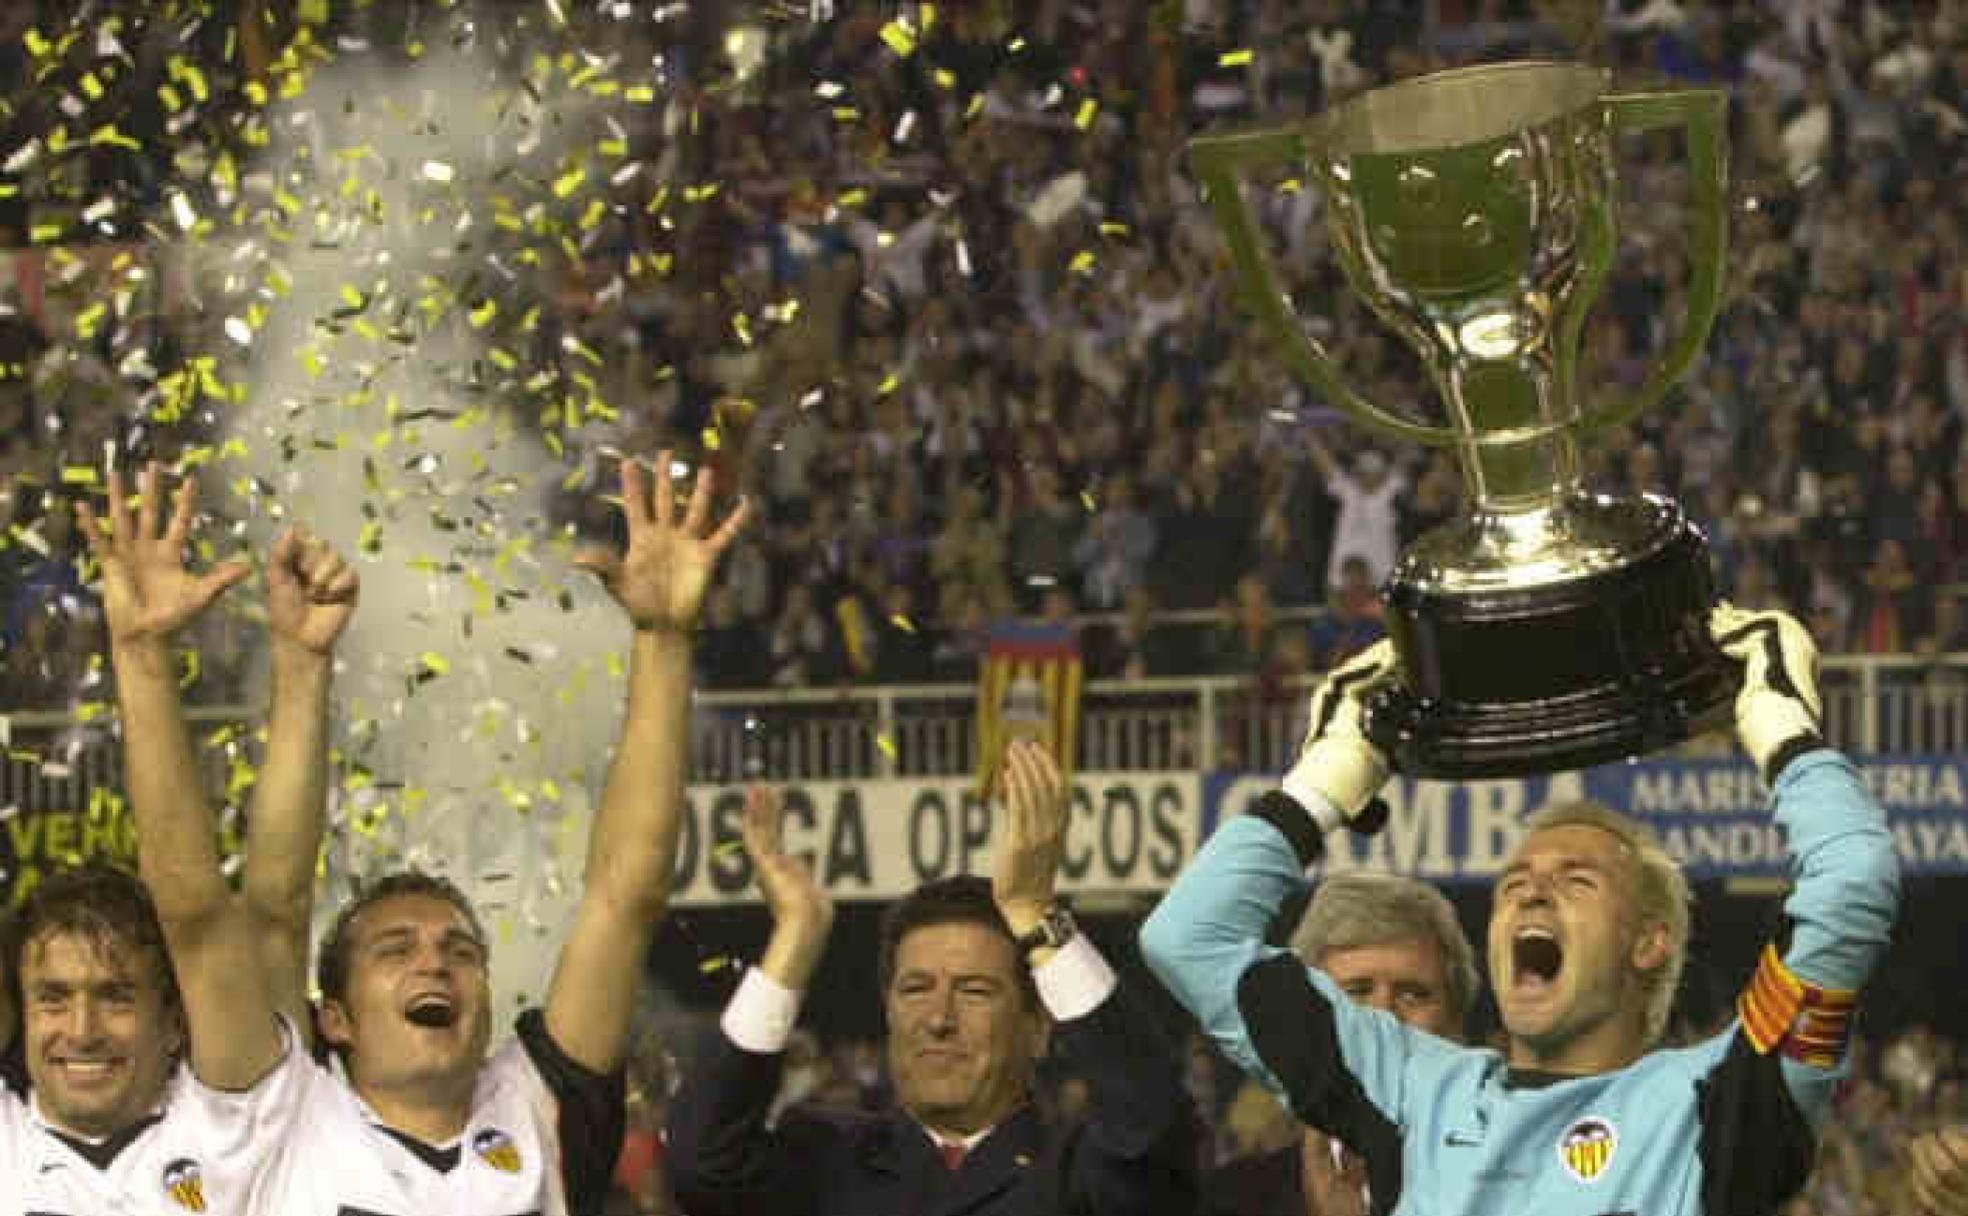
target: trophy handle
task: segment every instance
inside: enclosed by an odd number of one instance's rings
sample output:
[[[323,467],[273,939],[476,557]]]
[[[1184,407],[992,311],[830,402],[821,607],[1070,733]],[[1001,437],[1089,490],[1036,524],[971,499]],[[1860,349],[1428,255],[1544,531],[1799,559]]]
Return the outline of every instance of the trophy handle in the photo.
[[[1348,385],[1322,344],[1304,332],[1262,246],[1257,225],[1240,185],[1249,170],[1303,163],[1307,154],[1305,136],[1298,129],[1286,128],[1194,138],[1190,144],[1191,163],[1224,234],[1248,304],[1279,345],[1289,368],[1319,387],[1331,402],[1359,421],[1390,436],[1442,447],[1454,444],[1459,437],[1455,429],[1414,422],[1376,406]]]
[[[1685,322],[1664,358],[1634,395],[1586,412],[1581,420],[1582,429],[1594,431],[1620,425],[1659,402],[1686,371],[1706,340],[1721,305],[1727,240],[1727,202],[1726,93],[1717,89],[1602,96],[1601,102],[1615,127],[1627,131],[1646,131],[1675,125],[1685,128],[1690,165],[1691,193],[1690,275]]]

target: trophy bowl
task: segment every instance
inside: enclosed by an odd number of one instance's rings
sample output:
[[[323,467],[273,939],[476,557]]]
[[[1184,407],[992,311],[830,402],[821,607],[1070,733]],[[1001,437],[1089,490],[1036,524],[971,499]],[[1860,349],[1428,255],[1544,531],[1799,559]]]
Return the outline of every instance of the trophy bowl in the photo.
[[[1608,496],[1584,488],[1578,445],[1593,432],[1622,424],[1664,396],[1696,356],[1720,305],[1726,234],[1725,94],[1713,90],[1611,95],[1606,72],[1585,65],[1524,61],[1439,72],[1362,94],[1295,127],[1196,139],[1191,159],[1225,235],[1245,299],[1293,368],[1356,419],[1384,433],[1455,451],[1468,508],[1407,548],[1382,589],[1402,679],[1370,704],[1367,729],[1404,773],[1447,778],[1525,775],[1583,767],[1668,746],[1725,721],[1740,675],[1708,635],[1715,590],[1706,541],[1674,502],[1656,495]],[[1637,393],[1589,402],[1578,381],[1579,336],[1616,253],[1614,133],[1669,126],[1685,129],[1691,182],[1688,309],[1674,338]],[[1441,396],[1446,424],[1423,423],[1361,397],[1298,320],[1265,254],[1241,184],[1257,169],[1309,170],[1323,188],[1332,247],[1350,286],[1418,355]]]

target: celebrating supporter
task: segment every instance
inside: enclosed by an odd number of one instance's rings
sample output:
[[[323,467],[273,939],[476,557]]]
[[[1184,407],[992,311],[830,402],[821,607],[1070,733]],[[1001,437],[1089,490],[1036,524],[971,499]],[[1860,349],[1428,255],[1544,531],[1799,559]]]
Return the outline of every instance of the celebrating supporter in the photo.
[[[1196,1199],[1196,1127],[1171,1047],[1054,897],[1069,799],[1057,767],[1042,746],[1018,740],[1004,759],[1002,835],[991,880],[962,876],[927,883],[890,909],[884,922],[879,970],[895,1106],[871,1118],[789,1111],[776,1126],[767,1120],[802,995],[815,973],[832,924],[833,906],[806,866],[781,849],[783,806],[774,793],[756,788],[747,803],[743,837],[756,879],[773,917],[773,937],[725,1009],[716,1040],[690,1070],[671,1110],[671,1166],[678,1197],[691,1213],[793,1213],[874,1216],[934,1211],[992,1213],[1071,1211],[1099,1214],[1190,1212]],[[1092,1109],[1085,1122],[1070,1131],[1047,1128],[1032,1104],[1036,1064],[1054,1038],[1064,1059],[1091,1083]]]
[[[583,892],[566,934],[544,1007],[521,1014],[514,1039],[490,1055],[489,941],[463,893],[442,878],[405,871],[376,880],[339,911],[318,957],[321,1038],[339,1059],[339,1074],[313,1068],[299,1097],[303,1116],[268,1174],[263,1210],[292,1214],[536,1211],[584,1216],[600,1212],[623,1131],[623,1064],[642,959],[663,911],[674,867],[684,772],[691,636],[715,562],[745,523],[742,503],[713,530],[714,477],[702,472],[680,510],[664,452],[653,476],[626,460],[620,476],[627,549],[582,554],[581,563],[599,576],[634,626],[627,710],[591,839]],[[288,856],[248,858],[260,907],[290,911],[304,905],[309,875]],[[298,800],[283,804],[297,819],[259,837],[313,857],[322,807],[301,808]],[[285,917],[265,933],[273,949],[296,949]],[[313,777],[289,772],[278,779],[316,790]],[[304,767],[322,761],[295,753],[287,758]]]
[[[1263,941],[1268,921],[1334,832],[1364,811],[1390,772],[1387,760],[1361,733],[1363,697],[1396,673],[1384,642],[1330,677],[1315,700],[1308,741],[1280,789],[1217,831],[1141,931],[1149,964],[1234,1061],[1283,1097],[1301,1120],[1360,1151],[1377,1211],[1406,1205],[1448,1212],[1769,1212],[1803,1189],[1839,1081],[1858,991],[1886,946],[1898,905],[1898,864],[1882,813],[1853,766],[1819,737],[1815,648],[1794,618],[1721,607],[1711,622],[1719,644],[1746,665],[1736,709],[1737,735],[1768,781],[1797,879],[1781,933],[1768,945],[1727,1029],[1687,1050],[1658,1050],[1685,957],[1690,897],[1679,867],[1635,820],[1597,804],[1558,805],[1532,819],[1498,880],[1489,931],[1489,964],[1504,1030],[1503,1052],[1458,1047],[1348,1002],[1333,980]]]

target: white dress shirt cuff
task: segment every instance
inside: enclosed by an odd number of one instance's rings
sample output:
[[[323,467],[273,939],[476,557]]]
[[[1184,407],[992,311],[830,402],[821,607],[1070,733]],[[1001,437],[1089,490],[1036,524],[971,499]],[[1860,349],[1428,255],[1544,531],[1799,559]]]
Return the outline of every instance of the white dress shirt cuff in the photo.
[[[740,1049],[756,1054],[775,1054],[784,1050],[797,1020],[803,993],[783,986],[755,966],[747,970],[721,1017],[720,1026],[725,1036]]]
[[[1032,973],[1041,1000],[1054,1019],[1059,1021],[1072,1020],[1089,1014],[1109,997],[1117,985],[1116,975],[1101,954],[1084,935],[1075,935]]]

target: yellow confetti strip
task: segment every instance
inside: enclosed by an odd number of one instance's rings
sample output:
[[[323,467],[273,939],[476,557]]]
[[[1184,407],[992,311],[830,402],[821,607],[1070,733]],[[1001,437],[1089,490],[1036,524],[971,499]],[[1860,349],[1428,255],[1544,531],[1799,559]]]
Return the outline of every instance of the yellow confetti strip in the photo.
[[[881,40],[899,57],[907,58],[914,54],[917,45],[915,31],[903,22],[897,20],[888,22],[880,31]]]

